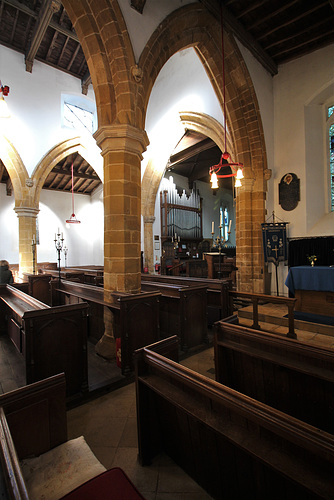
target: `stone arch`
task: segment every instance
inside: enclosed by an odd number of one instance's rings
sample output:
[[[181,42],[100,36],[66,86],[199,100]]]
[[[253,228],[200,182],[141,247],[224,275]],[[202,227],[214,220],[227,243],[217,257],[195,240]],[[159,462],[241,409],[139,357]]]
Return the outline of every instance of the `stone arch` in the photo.
[[[144,225],[144,252],[146,264],[151,272],[153,272],[153,241],[151,237],[152,232],[151,228],[154,221],[155,202],[162,176],[164,175],[164,171],[159,170],[155,165],[153,159],[149,159],[142,181],[142,203],[141,207]],[[184,111],[179,113],[181,123],[184,128],[195,131],[205,135],[213,140],[223,152],[225,146],[224,141],[224,127],[215,119],[203,113],[189,112]],[[230,136],[227,133],[227,149],[233,156],[233,148]]]
[[[224,26],[225,40],[224,45],[225,65],[226,123],[231,136],[231,141],[235,155],[234,159],[243,163],[245,179],[237,199],[237,221],[236,239],[237,243],[238,283],[245,290],[263,291],[264,284],[263,275],[263,258],[260,223],[265,220],[265,202],[267,162],[263,130],[259,108],[254,87],[245,63],[232,34]],[[222,108],[223,106],[223,88],[221,34],[220,23],[204,8],[198,4],[190,4],[175,11],[160,24],[148,42],[140,58],[139,65],[143,70],[144,106],[146,110],[153,85],[162,67],[173,54],[187,47],[194,47],[207,73]],[[144,193],[149,199],[153,200],[153,194]],[[149,215],[145,206],[144,217]],[[152,163],[146,168],[153,168]],[[151,178],[149,172],[146,177]]]
[[[138,93],[135,79],[130,75],[137,70],[132,47],[124,19],[117,0],[96,0],[77,2],[69,0],[64,0],[63,4],[73,24],[86,58],[93,85],[96,100],[99,128],[107,127],[112,123],[130,124],[134,126],[141,120],[141,113],[137,116],[136,98],[142,93]]]
[[[87,147],[87,143],[88,139],[80,136],[76,136],[66,140],[56,145],[46,153],[34,170],[32,177],[34,184],[34,205],[37,207],[39,203],[40,194],[46,179],[49,174],[59,161],[73,153],[79,153],[94,169],[103,183],[102,158],[97,150],[95,159],[94,157]],[[94,146],[98,149],[96,145]]]
[[[25,166],[18,152],[11,142],[5,136],[0,136],[0,157],[7,170],[12,183],[14,193],[15,203],[18,207],[24,203],[29,184],[29,176]]]

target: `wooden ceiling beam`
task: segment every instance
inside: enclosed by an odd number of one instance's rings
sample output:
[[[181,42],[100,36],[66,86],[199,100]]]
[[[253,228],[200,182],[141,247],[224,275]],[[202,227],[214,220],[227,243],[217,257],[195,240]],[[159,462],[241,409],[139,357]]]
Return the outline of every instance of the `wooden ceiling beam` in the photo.
[[[293,17],[290,17],[289,20],[283,23],[278,25],[274,28],[269,30],[268,32],[263,31],[263,34],[257,38],[257,40],[261,40],[266,37],[274,33],[279,30],[288,26],[304,18],[309,15],[314,13],[314,12],[327,5],[328,5],[328,1],[324,1],[326,2],[319,3],[317,6],[310,9],[306,10],[301,14],[297,16]],[[275,13],[271,14],[275,16]],[[273,16],[269,16],[269,18],[271,17]],[[252,29],[252,27],[249,28]],[[312,30],[309,31],[312,32]]]
[[[94,176],[93,174],[87,174],[81,173],[74,171],[74,178],[86,179],[91,180],[100,180],[96,173]],[[59,175],[68,176],[71,178],[71,171],[66,171],[60,167],[54,167],[51,172],[51,173]]]
[[[60,0],[44,0],[43,4],[40,11],[35,27],[30,46],[25,58],[26,71],[32,72],[33,62],[46,31],[48,27],[53,14],[59,10],[61,4]]]
[[[222,6],[222,15],[224,24],[233,34],[252,54],[272,76],[278,74],[278,69],[277,65],[271,57],[265,52],[257,41],[244,29],[242,25],[231,13],[225,6]],[[220,3],[216,0],[199,0],[216,19],[220,19]]]

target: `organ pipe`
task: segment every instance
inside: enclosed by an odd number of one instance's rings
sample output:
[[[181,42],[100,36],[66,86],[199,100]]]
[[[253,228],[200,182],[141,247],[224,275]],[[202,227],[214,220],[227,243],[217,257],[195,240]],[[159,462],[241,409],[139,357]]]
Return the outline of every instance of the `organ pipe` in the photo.
[[[202,200],[195,183],[189,197],[183,189],[181,196],[172,180],[164,179],[160,196],[161,220],[161,233],[162,237],[173,239],[176,235],[182,239],[202,239]]]

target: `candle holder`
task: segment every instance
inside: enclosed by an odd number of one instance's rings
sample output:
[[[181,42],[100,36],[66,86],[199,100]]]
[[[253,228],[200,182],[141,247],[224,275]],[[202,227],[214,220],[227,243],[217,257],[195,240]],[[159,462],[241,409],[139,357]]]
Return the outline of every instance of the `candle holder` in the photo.
[[[33,274],[35,274],[36,270],[36,242],[34,238],[32,240],[32,245],[31,243],[32,248],[33,264]]]
[[[63,249],[65,260],[65,269],[67,266],[67,259],[68,247],[67,249],[66,244]]]
[[[60,233],[58,227],[58,231],[57,235],[55,232],[55,236],[54,243],[55,241],[55,246],[58,256],[58,273],[59,284],[61,280],[61,262],[60,264],[61,257],[61,253],[63,249],[63,241],[64,243],[63,233]]]
[[[180,242],[180,236],[177,236],[176,232],[175,234],[172,238],[173,245],[174,247],[174,249],[175,253],[178,247],[178,243]]]

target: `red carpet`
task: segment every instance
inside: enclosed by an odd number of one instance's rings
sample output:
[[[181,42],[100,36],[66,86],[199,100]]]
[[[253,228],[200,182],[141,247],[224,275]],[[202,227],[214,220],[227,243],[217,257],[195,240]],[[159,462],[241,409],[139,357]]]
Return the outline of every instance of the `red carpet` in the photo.
[[[146,500],[138,491],[126,475],[122,469],[116,467],[105,472],[90,480],[63,497],[61,500]]]

